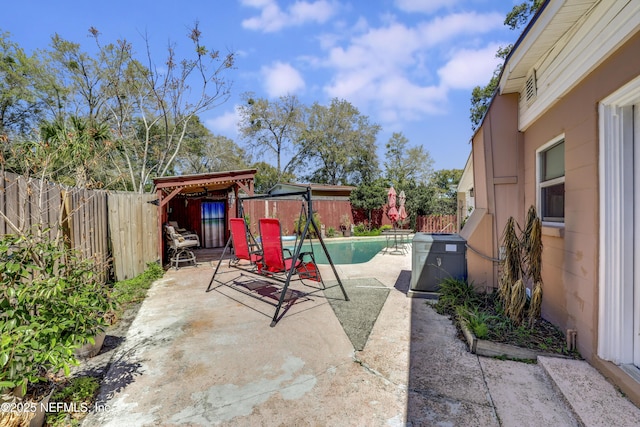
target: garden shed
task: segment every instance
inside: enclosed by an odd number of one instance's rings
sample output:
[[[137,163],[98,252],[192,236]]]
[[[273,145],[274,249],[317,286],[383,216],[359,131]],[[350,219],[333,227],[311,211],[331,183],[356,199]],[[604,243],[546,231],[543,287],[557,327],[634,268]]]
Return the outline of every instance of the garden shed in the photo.
[[[228,219],[237,216],[237,201],[240,190],[249,195],[253,195],[256,169],[239,170],[189,175],[154,178],[154,189],[160,209],[160,213],[158,217],[158,231],[160,240],[163,244],[158,246],[158,254],[161,259],[164,255],[163,224],[173,220],[181,227],[192,231],[199,236],[202,247],[211,248],[224,246],[228,236]]]

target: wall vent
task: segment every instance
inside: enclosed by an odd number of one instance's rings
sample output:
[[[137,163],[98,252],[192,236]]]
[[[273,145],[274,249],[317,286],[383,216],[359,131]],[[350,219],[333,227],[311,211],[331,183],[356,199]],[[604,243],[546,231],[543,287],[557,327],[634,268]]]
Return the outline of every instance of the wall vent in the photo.
[[[536,97],[537,95],[536,76],[535,69],[534,72],[527,78],[525,86],[525,94],[527,103],[531,103]]]

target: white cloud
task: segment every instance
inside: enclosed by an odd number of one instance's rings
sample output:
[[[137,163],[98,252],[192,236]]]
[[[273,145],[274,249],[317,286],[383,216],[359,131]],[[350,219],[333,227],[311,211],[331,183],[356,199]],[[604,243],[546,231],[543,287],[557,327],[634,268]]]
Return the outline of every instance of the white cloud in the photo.
[[[421,24],[417,27],[418,37],[422,40],[425,45],[434,46],[453,39],[460,36],[483,34],[503,27],[504,16],[496,13],[481,14],[473,12],[469,13],[459,13],[443,16]]]
[[[502,27],[503,18],[499,14],[460,13],[443,16],[411,26],[390,20],[386,25],[375,28],[369,28],[343,43],[336,39],[333,45],[325,44],[326,55],[320,63],[332,71],[333,76],[323,89],[329,97],[345,99],[357,105],[360,109],[374,112],[379,119],[389,122],[383,125],[393,125],[396,120],[417,120],[426,116],[445,112],[450,106],[447,98],[449,90],[466,90],[488,82],[499,61],[494,57],[499,45],[495,44],[477,48],[478,36]],[[458,48],[452,52],[454,42]]]
[[[486,85],[491,78],[495,69],[502,61],[494,56],[500,46],[496,44],[492,44],[480,50],[461,50],[455,53],[453,57],[442,67],[438,71],[443,86],[454,89],[471,89],[476,86],[481,85]]]
[[[401,10],[408,12],[414,12],[431,13],[441,8],[447,7],[455,5],[459,1],[455,0],[396,0],[396,6]]]
[[[269,66],[265,66],[260,69],[264,79],[265,90],[270,97],[275,97],[284,96],[288,94],[292,94],[305,88],[305,83],[300,73],[293,67],[289,64],[280,62],[276,62]]]
[[[259,17],[258,15],[242,21],[242,26],[247,29],[265,32],[276,32],[286,27],[295,26],[300,26],[308,22],[323,23],[327,21],[336,13],[337,9],[336,3],[325,0],[317,0],[312,2],[304,1],[296,1],[285,11],[281,9],[276,0],[241,0],[241,3],[246,6],[261,9]]]
[[[240,118],[238,111],[238,106],[236,105],[232,111],[228,111],[219,116],[205,120],[205,126],[215,134],[221,134],[233,138],[237,135],[237,128]]]

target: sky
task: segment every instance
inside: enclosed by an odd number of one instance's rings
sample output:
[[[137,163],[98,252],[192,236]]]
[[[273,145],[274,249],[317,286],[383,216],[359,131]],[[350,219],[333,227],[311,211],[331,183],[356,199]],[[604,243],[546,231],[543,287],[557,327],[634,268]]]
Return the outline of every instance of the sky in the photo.
[[[90,27],[98,29],[103,43],[127,39],[142,58],[145,53],[145,38],[149,40],[153,59],[161,65],[169,44],[174,45],[178,56],[192,46],[187,34],[197,21],[202,34],[202,43],[208,48],[236,54],[236,67],[223,75],[232,83],[230,99],[200,117],[213,134],[226,136],[243,145],[237,129],[237,108],[242,93],[252,92],[258,97],[272,100],[293,93],[307,106],[316,102],[328,106],[333,98],[348,101],[382,129],[378,136],[378,155],[383,166],[385,145],[394,132],[400,132],[408,139],[410,147],[423,146],[434,161],[434,169],[464,168],[471,149],[469,142],[473,135],[469,116],[471,92],[474,87],[487,84],[500,61],[494,56],[498,48],[516,41],[519,32],[510,30],[503,24],[505,16],[520,0],[179,0],[114,0],[99,2],[72,0],[3,0],[0,22],[0,32],[9,32],[9,38],[27,51],[47,48],[54,33],[91,50],[95,42],[87,35]]]

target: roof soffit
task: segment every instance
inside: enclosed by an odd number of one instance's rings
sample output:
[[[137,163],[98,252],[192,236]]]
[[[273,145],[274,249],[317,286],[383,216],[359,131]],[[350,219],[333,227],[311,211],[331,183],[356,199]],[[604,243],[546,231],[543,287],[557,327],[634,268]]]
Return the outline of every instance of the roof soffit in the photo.
[[[523,88],[526,80],[536,65],[546,57],[561,50],[579,26],[579,24],[593,7],[598,4],[601,0],[561,0],[550,2],[536,19],[532,26],[526,30],[518,41],[514,50],[508,58],[501,76],[499,88],[501,94],[520,92]]]

